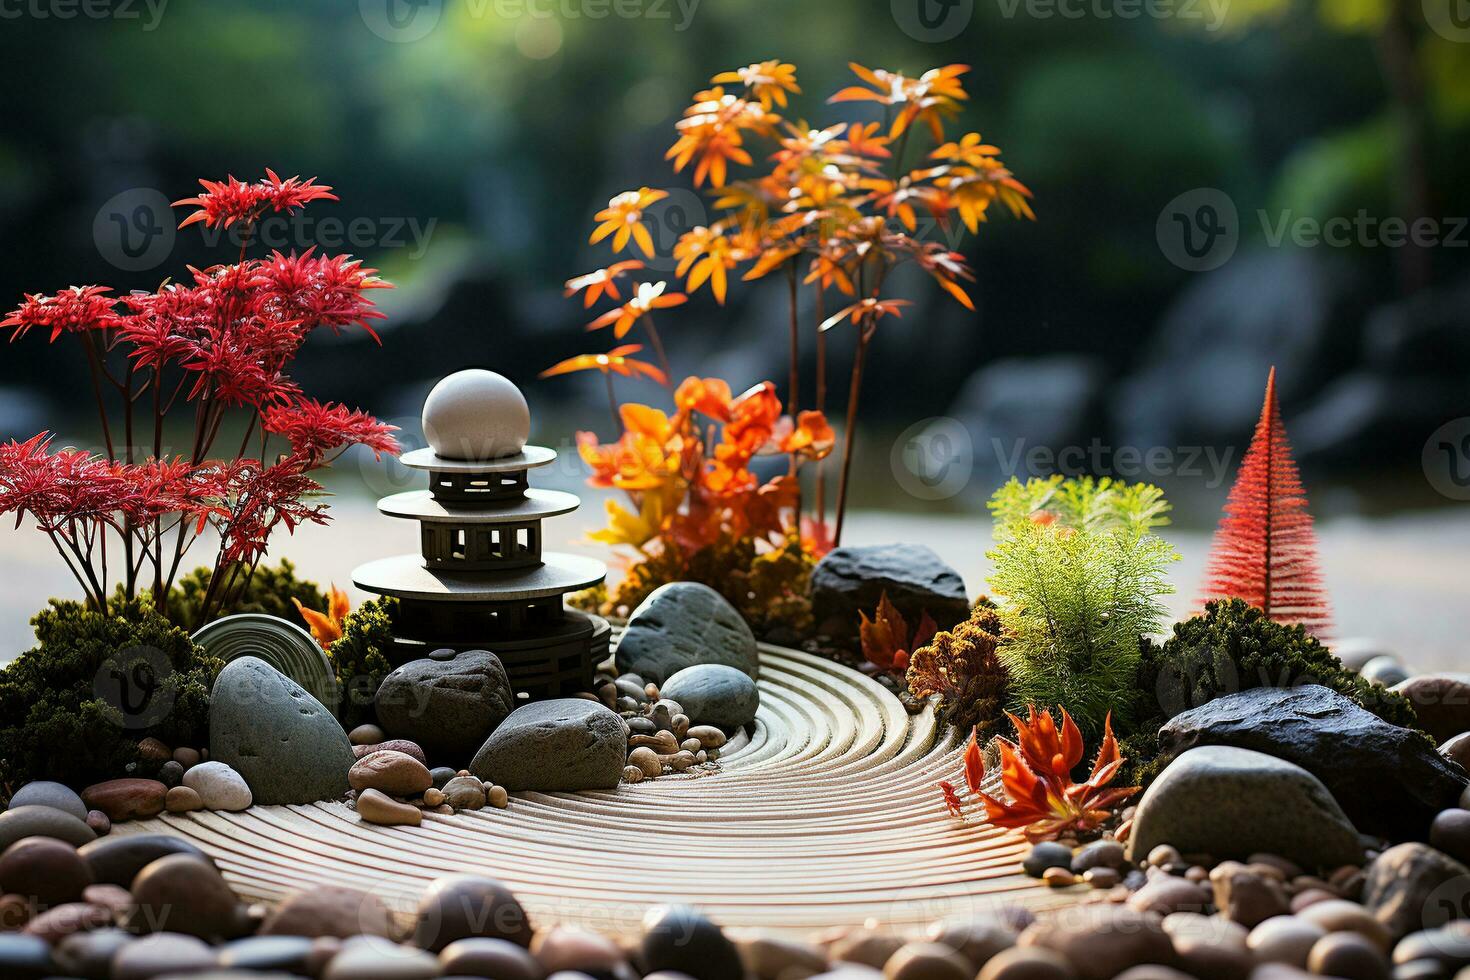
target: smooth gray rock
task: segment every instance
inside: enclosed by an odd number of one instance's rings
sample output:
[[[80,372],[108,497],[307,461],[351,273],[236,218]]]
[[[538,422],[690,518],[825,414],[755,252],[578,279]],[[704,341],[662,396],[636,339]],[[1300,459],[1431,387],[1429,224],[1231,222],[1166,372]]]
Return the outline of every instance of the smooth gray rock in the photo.
[[[810,590],[817,632],[838,639],[857,639],[861,612],[871,617],[885,594],[911,624],[917,624],[926,611],[943,631],[969,617],[970,608],[962,578],[931,549],[920,545],[892,544],[888,545],[837,548],[827,554],[812,571]]]
[[[694,725],[712,725],[729,730],[753,722],[759,705],[759,693],[755,681],[739,670],[720,664],[698,664],[683,669],[668,678],[659,691],[662,697],[677,702]]]
[[[77,793],[62,783],[43,780],[38,780],[26,784],[16,791],[9,804],[11,808],[29,805],[45,806],[60,810],[85,821],[87,814],[87,808]]]
[[[702,663],[715,663],[737,668],[754,679],[760,676],[756,644],[751,628],[729,602],[708,586],[690,582],[672,582],[655,590],[634,610],[617,649],[616,662],[619,673],[634,673],[659,686],[680,669]]]
[[[1370,659],[1360,669],[1360,675],[1367,680],[1385,687],[1392,687],[1408,679],[1410,674],[1406,667],[1393,656],[1385,655]]]
[[[230,766],[244,778],[257,805],[302,804],[341,797],[348,791],[347,774],[355,759],[347,734],[329,711],[298,684],[258,658],[244,656],[225,665],[212,688],[210,712],[210,759]]]
[[[1244,859],[1255,853],[1274,853],[1308,868],[1331,868],[1362,862],[1363,849],[1357,833],[1327,789],[1304,768],[1262,753],[1228,746],[1207,746],[1183,752],[1150,786],[1139,803],[1129,841],[1129,858],[1139,860],[1158,844],[1171,844],[1182,852],[1209,853],[1215,857]]]
[[[0,815],[0,853],[16,841],[33,836],[47,836],[57,838],[75,846],[81,846],[94,840],[96,835],[85,822],[64,811],[48,806],[36,805],[13,806]]]
[[[579,698],[539,701],[517,708],[488,738],[470,763],[469,770],[476,776],[511,790],[563,791],[614,788],[619,784],[627,755],[627,737],[621,719],[602,704]]]
[[[1320,779],[1359,830],[1399,840],[1421,838],[1437,813],[1456,804],[1467,785],[1466,775],[1439,753],[1422,733],[1392,725],[1328,688],[1313,684],[1287,688],[1261,687],[1227,695],[1176,715],[1159,731],[1161,752],[1172,754],[1206,745],[1226,745],[1262,752],[1298,765]]]
[[[486,650],[469,650],[447,657],[434,656],[405,663],[383,678],[374,700],[378,722],[390,737],[412,740],[437,760],[442,757],[461,761],[471,755],[512,710],[516,702],[509,679],[500,659]]]

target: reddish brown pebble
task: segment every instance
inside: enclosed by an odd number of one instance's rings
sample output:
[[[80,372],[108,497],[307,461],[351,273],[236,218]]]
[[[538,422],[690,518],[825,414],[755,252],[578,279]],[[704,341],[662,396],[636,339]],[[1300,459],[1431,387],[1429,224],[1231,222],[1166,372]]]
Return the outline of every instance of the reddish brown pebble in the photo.
[[[1300,912],[1313,905],[1321,902],[1335,900],[1338,896],[1328,891],[1314,888],[1310,888],[1300,892],[1291,899],[1290,910],[1293,914]]]
[[[1356,932],[1336,932],[1323,937],[1314,945],[1308,958],[1307,968],[1312,973],[1351,980],[1385,980],[1389,975],[1389,965],[1379,946]]]
[[[1096,867],[1086,871],[1083,876],[1085,882],[1097,889],[1109,889],[1119,884],[1120,878],[1118,871],[1112,868]]]
[[[1002,951],[990,959],[980,971],[977,980],[1073,980],[1075,973],[1066,958],[1048,949],[1016,947]]]
[[[1067,887],[1076,884],[1076,877],[1071,871],[1064,868],[1049,868],[1043,874],[1043,881],[1047,886],[1055,888]]]

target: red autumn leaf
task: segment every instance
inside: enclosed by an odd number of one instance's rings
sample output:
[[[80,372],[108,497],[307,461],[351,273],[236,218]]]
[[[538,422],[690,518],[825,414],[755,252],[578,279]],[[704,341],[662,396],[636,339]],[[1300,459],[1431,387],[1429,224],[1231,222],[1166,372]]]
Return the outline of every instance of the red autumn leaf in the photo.
[[[929,642],[937,631],[937,625],[925,610],[916,630],[911,634],[905,618],[884,592],[874,616],[871,620],[863,613],[859,613],[861,621],[859,628],[862,650],[867,660],[885,671],[907,671],[911,652]]]

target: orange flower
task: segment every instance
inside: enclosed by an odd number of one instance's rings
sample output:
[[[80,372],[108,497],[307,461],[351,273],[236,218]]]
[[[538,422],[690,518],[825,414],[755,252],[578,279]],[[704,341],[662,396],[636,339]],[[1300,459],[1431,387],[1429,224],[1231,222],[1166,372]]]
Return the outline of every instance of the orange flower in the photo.
[[[664,384],[667,380],[663,372],[653,365],[635,359],[630,356],[642,350],[641,345],[633,344],[618,347],[605,354],[583,354],[561,361],[541,373],[539,377],[544,378],[586,370],[596,369],[605,374],[610,372],[627,377],[642,375]]]
[[[675,391],[675,403],[679,411],[684,413],[697,412],[710,418],[723,422],[730,418],[732,397],[728,383],[721,379],[690,377],[684,380]]]
[[[840,310],[822,322],[819,329],[825,331],[837,325],[845,318],[849,318],[856,324],[861,324],[865,320],[871,323],[887,315],[901,316],[903,307],[912,304],[906,300],[881,300],[874,298],[865,298]]]
[[[856,155],[883,158],[890,158],[892,153],[886,147],[891,141],[890,137],[874,135],[880,125],[877,121],[867,124],[851,123],[848,130],[847,145],[850,152]]]
[[[1071,771],[1084,755],[1081,733],[1064,707],[1061,711],[1063,722],[1060,733],[1049,710],[1038,712],[1030,705],[1027,721],[1007,712],[1017,732],[1017,742],[997,738],[1002,764],[1001,782],[1010,803],[992,797],[978,788],[985,775],[976,736],[973,732],[965,753],[966,778],[972,793],[984,803],[989,820],[999,827],[1024,828],[1025,836],[1033,842],[1055,838],[1065,832],[1093,830],[1110,816],[1110,808],[1138,792],[1139,787],[1104,788],[1116,775],[1123,761],[1111,729],[1111,717],[1106,718],[1103,740],[1088,780],[1079,784],[1072,782]]]
[[[941,780],[938,785],[941,790],[946,809],[955,817],[963,817],[963,803],[952,783],[946,780]]]
[[[853,86],[842,89],[828,100],[833,103],[851,101],[874,101],[887,106],[902,106],[894,120],[889,134],[890,138],[898,138],[916,119],[926,122],[936,142],[943,140],[943,117],[958,115],[960,101],[969,98],[958,78],[970,70],[968,65],[954,64],[929,70],[917,79],[881,69],[868,69],[856,63],[849,63],[850,69],[872,88]]]
[[[292,597],[292,602],[308,626],[312,635],[323,649],[329,651],[332,644],[343,636],[342,622],[351,610],[348,595],[333,584],[329,590],[327,611],[320,612],[306,608],[297,598]]]
[[[628,429],[614,444],[599,444],[593,433],[579,432],[577,438],[579,455],[594,472],[589,482],[594,486],[634,491],[655,490],[665,485],[678,474],[681,460],[678,443],[666,444],[641,432]]]
[[[615,280],[630,271],[644,268],[644,264],[637,260],[624,260],[579,277],[567,280],[565,284],[565,296],[569,297],[586,288],[584,307],[589,308],[604,295],[615,300],[621,299]]]
[[[814,460],[824,459],[835,446],[835,434],[822,411],[801,411],[794,427],[789,416],[784,416],[777,430],[780,451]]]
[[[691,294],[708,280],[715,298],[721,305],[725,301],[727,285],[726,270],[736,265],[730,240],[719,231],[703,226],[697,226],[682,235],[674,247],[673,255],[679,261],[674,273],[686,277],[686,288]]]
[[[636,191],[626,191],[610,199],[607,207],[596,214],[595,219],[600,223],[589,238],[589,243],[596,244],[609,236],[613,236],[612,248],[615,253],[621,252],[631,236],[648,258],[653,258],[655,253],[651,235],[643,222],[643,211],[654,203],[667,197],[667,192],[643,187]]]
[[[787,104],[787,92],[799,94],[801,90],[795,80],[795,64],[783,63],[776,58],[715,75],[711,80],[713,84],[742,82],[750,93],[760,101],[764,109],[770,110],[773,102],[784,108]]]
[[[587,328],[590,332],[613,324],[615,338],[623,339],[638,319],[657,309],[681,305],[687,301],[687,295],[680,293],[664,294],[667,284],[661,281],[656,283],[640,283],[635,294],[620,306],[606,312],[589,323]]]
[[[719,86],[696,94],[696,102],[685,111],[685,117],[676,124],[678,138],[666,153],[666,159],[671,159],[676,173],[681,171],[697,155],[699,159],[694,172],[694,183],[697,188],[708,178],[715,188],[725,184],[728,162],[750,166],[753,160],[743,147],[742,129],[751,129],[764,132],[772,128],[776,117],[769,117],[761,106],[727,93]]]

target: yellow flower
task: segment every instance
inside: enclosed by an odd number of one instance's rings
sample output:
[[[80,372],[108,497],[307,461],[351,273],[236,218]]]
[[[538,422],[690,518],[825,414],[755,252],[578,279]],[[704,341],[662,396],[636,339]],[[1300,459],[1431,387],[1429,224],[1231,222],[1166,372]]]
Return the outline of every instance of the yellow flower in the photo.
[[[608,207],[598,212],[595,217],[599,224],[589,239],[589,243],[595,244],[612,235],[613,239],[612,246],[615,253],[622,251],[631,236],[649,259],[655,255],[651,234],[642,223],[644,209],[667,197],[667,192],[643,187],[636,191],[625,191],[609,200]]]

